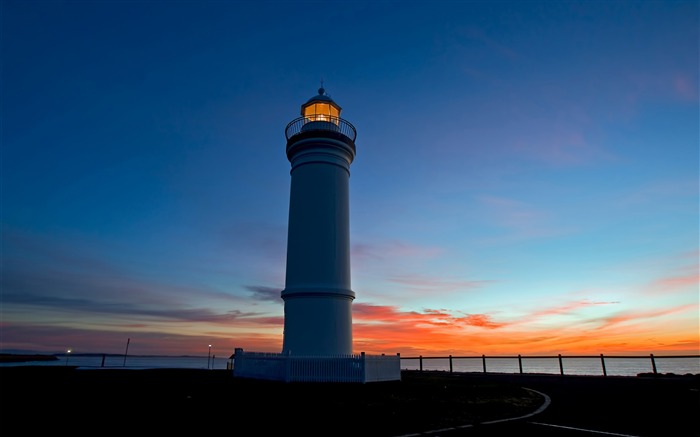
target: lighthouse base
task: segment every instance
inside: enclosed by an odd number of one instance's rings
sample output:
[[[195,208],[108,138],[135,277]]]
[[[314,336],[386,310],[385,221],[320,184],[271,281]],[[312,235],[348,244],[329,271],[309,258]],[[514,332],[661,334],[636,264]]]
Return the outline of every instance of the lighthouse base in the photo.
[[[341,290],[337,292],[303,292],[296,290],[285,289],[282,294],[284,301],[284,329],[282,353],[286,355],[319,356],[343,356],[352,354],[352,310],[351,306],[354,295],[353,291]]]
[[[285,354],[254,352],[245,352],[238,347],[234,352],[233,377],[293,382],[341,382],[360,383],[401,380],[400,355],[374,355],[358,354],[327,356],[304,356]]]

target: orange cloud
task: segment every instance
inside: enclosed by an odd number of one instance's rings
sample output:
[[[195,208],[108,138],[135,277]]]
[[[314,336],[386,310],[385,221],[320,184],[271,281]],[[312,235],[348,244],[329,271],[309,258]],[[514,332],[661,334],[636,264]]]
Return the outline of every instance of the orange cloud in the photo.
[[[690,274],[690,275],[666,277],[664,278],[660,278],[652,282],[650,286],[653,291],[657,293],[666,293],[670,291],[673,291],[687,287],[694,286],[697,288],[700,284],[700,275],[696,274]]]
[[[604,321],[604,324],[597,329],[604,329],[614,325],[630,322],[642,322],[646,320],[656,319],[682,313],[691,310],[697,310],[697,305],[689,304],[647,311],[627,312],[620,313],[600,319]]]
[[[493,329],[502,327],[507,325],[504,323],[497,323],[492,321],[490,316],[483,314],[478,314],[474,315],[468,315],[464,317],[456,319],[466,325],[471,326],[483,327],[484,328]]]
[[[574,313],[577,309],[584,308],[594,306],[615,304],[620,303],[614,301],[610,302],[604,301],[597,301],[581,300],[568,303],[555,307],[545,309],[532,313],[532,317],[538,317],[551,315],[570,314]]]
[[[396,307],[365,304],[356,304],[353,331],[356,350],[372,353],[399,353],[403,356],[421,356],[516,355],[578,354],[582,355],[615,354],[645,354],[650,352],[697,353],[700,343],[696,326],[689,331],[687,325],[679,325],[676,330],[658,329],[658,325],[673,316],[696,309],[694,305],[683,305],[675,307],[635,313],[630,312],[595,318],[582,318],[574,323],[543,326],[534,322],[550,315],[575,314],[577,310],[602,305],[611,305],[617,302],[590,301],[584,300],[534,312],[512,322],[494,320],[489,314],[469,314],[459,317],[444,309],[427,309],[420,312],[400,310]]]

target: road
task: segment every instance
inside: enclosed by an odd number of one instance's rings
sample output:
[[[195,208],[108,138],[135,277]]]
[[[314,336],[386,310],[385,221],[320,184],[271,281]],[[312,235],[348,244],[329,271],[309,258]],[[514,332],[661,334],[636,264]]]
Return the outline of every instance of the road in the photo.
[[[479,436],[616,436],[639,437],[700,437],[700,376],[625,377],[537,375],[474,375],[465,377],[491,378],[516,382],[523,387],[542,393],[546,400],[541,411],[531,416],[494,423],[469,426],[460,429],[440,430],[415,435],[430,435],[434,437]]]

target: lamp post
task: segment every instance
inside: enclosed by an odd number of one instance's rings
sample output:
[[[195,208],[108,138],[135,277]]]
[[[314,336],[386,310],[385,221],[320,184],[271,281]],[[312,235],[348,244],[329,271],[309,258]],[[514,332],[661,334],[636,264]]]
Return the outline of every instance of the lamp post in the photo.
[[[209,347],[208,352],[208,356],[207,369],[210,369],[210,365],[211,349],[212,345],[211,344],[207,347]]]
[[[69,358],[71,351],[71,349],[68,349],[66,355],[65,367],[66,366],[67,366]]]

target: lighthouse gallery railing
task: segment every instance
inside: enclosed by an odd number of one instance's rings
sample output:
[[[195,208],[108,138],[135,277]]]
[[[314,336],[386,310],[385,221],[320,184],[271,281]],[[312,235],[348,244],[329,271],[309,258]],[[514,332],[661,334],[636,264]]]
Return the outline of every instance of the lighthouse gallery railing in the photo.
[[[351,141],[355,141],[357,133],[355,128],[351,123],[344,119],[337,117],[324,116],[322,119],[320,116],[314,116],[318,118],[314,119],[307,117],[300,117],[291,121],[287,126],[285,130],[285,134],[288,141],[291,137],[304,132],[319,131],[336,132],[348,137]]]

